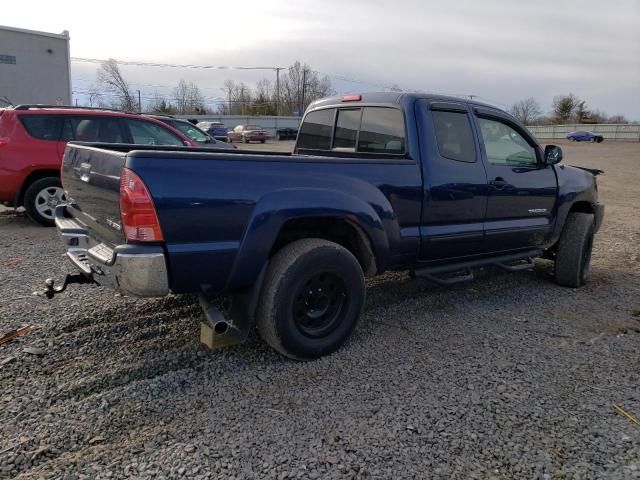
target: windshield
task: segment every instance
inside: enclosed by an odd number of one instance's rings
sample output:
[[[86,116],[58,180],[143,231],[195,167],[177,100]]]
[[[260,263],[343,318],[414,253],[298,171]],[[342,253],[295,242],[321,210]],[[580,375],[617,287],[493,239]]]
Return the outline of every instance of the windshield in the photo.
[[[209,137],[202,131],[194,125],[188,122],[172,121],[171,125],[192,140],[201,143],[206,143],[210,141]]]

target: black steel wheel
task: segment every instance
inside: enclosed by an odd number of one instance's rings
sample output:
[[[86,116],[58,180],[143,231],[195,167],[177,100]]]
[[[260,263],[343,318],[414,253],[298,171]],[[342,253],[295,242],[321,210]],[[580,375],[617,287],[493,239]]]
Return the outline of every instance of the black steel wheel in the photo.
[[[365,297],[364,277],[360,264],[350,251],[333,242],[313,238],[295,241],[285,246],[272,257],[264,281],[256,314],[257,329],[261,337],[274,349],[291,358],[302,360],[314,359],[336,351],[347,339],[357,324]]]
[[[311,338],[319,338],[332,332],[338,324],[347,298],[346,288],[342,279],[333,273],[323,273],[315,275],[305,282],[298,290],[294,298],[292,309],[292,313],[296,326],[302,334]]]

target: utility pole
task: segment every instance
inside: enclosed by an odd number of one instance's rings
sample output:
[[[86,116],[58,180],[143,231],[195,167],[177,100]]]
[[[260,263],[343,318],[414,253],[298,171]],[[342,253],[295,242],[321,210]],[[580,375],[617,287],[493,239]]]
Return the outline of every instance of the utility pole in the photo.
[[[275,68],[276,74],[276,109],[275,107],[276,112],[276,116],[279,116],[280,93],[280,89],[279,74],[280,70],[284,70],[283,69],[282,67],[277,67]]]
[[[137,90],[138,94],[138,101],[139,113],[141,113],[141,94],[140,90]]]
[[[301,117],[303,113],[305,108],[305,95],[306,81],[307,69],[303,67],[303,72],[302,93],[302,102],[300,110],[300,115]]]
[[[240,96],[241,102],[241,112],[244,117],[245,111],[245,105],[244,88],[244,84],[242,81],[241,86]]]

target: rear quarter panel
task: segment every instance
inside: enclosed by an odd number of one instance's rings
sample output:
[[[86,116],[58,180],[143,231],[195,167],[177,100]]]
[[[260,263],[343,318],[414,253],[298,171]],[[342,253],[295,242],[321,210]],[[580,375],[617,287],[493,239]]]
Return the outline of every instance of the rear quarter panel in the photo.
[[[1,117],[0,132],[0,137],[8,139],[8,143],[0,148],[0,201],[7,201],[14,202],[21,190],[24,182],[31,173],[40,170],[56,172],[60,169],[61,157],[58,153],[58,141],[43,140],[32,137],[28,134],[15,112],[5,111]],[[27,112],[20,115],[28,115]]]

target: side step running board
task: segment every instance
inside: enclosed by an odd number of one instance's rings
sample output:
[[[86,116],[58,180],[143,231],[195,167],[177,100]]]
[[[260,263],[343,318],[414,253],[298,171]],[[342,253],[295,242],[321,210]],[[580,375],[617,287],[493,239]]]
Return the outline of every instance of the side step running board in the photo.
[[[534,264],[534,258],[542,256],[542,250],[531,250],[524,252],[481,259],[477,259],[464,262],[433,266],[413,270],[410,274],[414,277],[425,278],[435,283],[442,285],[448,285],[473,280],[474,276],[471,269],[489,266],[496,266],[508,271],[519,271],[533,268]],[[455,273],[457,275],[447,275]]]

